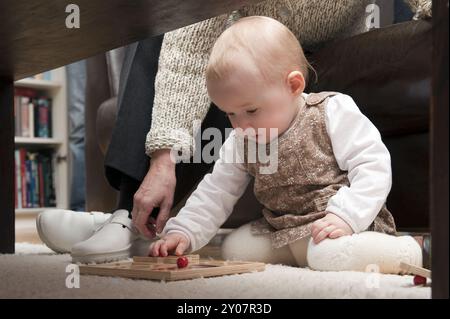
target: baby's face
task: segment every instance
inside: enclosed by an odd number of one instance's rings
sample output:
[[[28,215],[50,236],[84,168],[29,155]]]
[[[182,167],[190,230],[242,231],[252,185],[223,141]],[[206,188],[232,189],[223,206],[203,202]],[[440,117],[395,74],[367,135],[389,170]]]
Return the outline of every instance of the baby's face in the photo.
[[[208,82],[208,92],[211,99],[220,109],[226,113],[233,127],[242,129],[247,137],[259,143],[265,144],[277,137],[288,129],[297,112],[298,108],[296,97],[291,92],[287,83],[269,83],[257,76],[253,76],[248,72],[236,72],[228,78],[230,79],[220,81],[216,80]],[[271,135],[271,129],[277,129],[277,135]]]

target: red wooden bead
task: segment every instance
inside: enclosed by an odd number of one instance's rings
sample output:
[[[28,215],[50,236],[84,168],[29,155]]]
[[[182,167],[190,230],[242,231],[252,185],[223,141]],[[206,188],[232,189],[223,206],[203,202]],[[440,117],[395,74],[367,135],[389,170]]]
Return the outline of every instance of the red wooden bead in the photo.
[[[177,264],[178,268],[184,268],[188,266],[189,262],[187,257],[183,256],[184,257],[179,257],[177,260]]]
[[[425,285],[427,280],[426,278],[418,275],[415,275],[413,281],[414,279],[414,285]]]

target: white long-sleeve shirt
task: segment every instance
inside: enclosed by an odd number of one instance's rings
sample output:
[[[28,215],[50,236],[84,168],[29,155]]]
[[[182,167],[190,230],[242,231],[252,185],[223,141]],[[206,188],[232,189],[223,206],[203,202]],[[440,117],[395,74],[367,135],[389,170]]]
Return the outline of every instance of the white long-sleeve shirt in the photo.
[[[342,93],[329,98],[328,102],[325,107],[327,132],[330,138],[336,160],[341,170],[348,172],[349,187],[345,186],[340,188],[336,194],[329,199],[326,210],[337,215],[349,224],[354,232],[358,233],[367,229],[374,220],[384,204],[390,191],[392,183],[391,161],[389,152],[382,141],[379,131],[367,117],[363,115],[351,97]],[[176,217],[169,219],[161,235],[173,232],[180,232],[189,238],[190,242],[189,251],[196,251],[208,243],[231,214],[234,206],[245,190],[251,178],[240,160],[230,160],[239,152],[235,151],[235,134],[233,130],[220,149],[220,156],[214,166],[212,173],[206,175]],[[305,100],[308,95],[303,93]]]

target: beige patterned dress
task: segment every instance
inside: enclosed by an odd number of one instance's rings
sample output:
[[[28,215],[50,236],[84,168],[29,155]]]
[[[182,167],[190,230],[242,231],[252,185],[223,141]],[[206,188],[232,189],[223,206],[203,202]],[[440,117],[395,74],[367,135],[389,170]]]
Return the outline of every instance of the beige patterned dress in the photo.
[[[343,186],[350,186],[346,171],[340,169],[334,156],[331,141],[326,129],[325,115],[325,106],[329,97],[339,94],[334,92],[310,93],[307,98],[302,100],[299,112],[289,129],[278,138],[278,170],[272,174],[260,174],[261,162],[249,163],[247,152],[249,145],[247,141],[243,139],[243,153],[244,165],[247,170],[255,179],[254,188],[255,196],[264,206],[262,213],[264,217],[252,223],[252,234],[270,234],[274,248],[278,248],[310,235],[310,227],[312,222],[325,216],[328,200]],[[387,208],[385,203],[373,222],[367,230],[395,234],[396,230],[393,217]],[[265,150],[269,153],[269,147]]]

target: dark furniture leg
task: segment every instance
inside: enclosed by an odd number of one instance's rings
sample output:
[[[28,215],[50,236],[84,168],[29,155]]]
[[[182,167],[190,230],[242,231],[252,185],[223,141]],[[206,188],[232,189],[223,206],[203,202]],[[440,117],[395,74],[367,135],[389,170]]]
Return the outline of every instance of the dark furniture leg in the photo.
[[[0,184],[0,253],[14,253],[15,235],[14,179],[14,109],[13,104],[14,88],[12,79],[0,78]]]
[[[449,71],[448,58],[449,54],[448,47],[449,14],[448,1],[433,0],[433,67],[431,113],[431,124],[430,177],[430,205],[432,240],[432,298],[449,298],[449,293],[449,233],[449,170],[449,112],[448,87]]]

